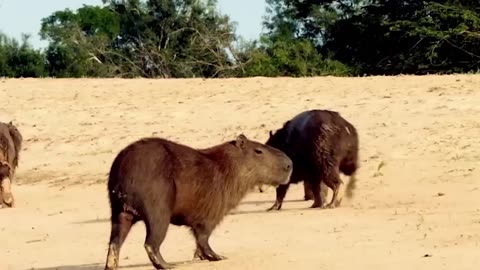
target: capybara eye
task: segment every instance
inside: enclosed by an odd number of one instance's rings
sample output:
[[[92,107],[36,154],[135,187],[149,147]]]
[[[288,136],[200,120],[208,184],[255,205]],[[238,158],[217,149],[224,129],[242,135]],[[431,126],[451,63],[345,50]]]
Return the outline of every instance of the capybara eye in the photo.
[[[263,152],[263,151],[257,148],[257,149],[254,150],[256,154],[262,154]]]

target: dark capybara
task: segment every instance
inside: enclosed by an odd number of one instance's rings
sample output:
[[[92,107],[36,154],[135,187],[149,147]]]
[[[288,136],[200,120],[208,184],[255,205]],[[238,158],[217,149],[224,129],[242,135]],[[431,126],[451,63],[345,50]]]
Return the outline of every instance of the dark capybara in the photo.
[[[7,207],[14,207],[15,203],[11,188],[11,184],[15,174],[15,171],[18,166],[19,155],[22,147],[23,138],[17,127],[12,122],[6,123],[0,122],[0,186],[0,208]]]
[[[357,131],[354,126],[347,121],[337,112],[326,110],[311,110],[300,113],[286,123],[279,129],[274,133],[270,131],[270,136],[266,144],[281,150],[293,160],[293,172],[289,184],[279,186],[276,190],[276,202],[269,210],[280,210],[290,183],[297,183],[303,180],[305,187],[305,199],[309,199],[309,192],[313,193],[314,201],[312,208],[325,208],[326,188],[321,188],[322,182],[333,190],[331,202],[326,206],[330,208],[339,206],[342,200],[338,198],[339,189],[343,183],[340,177],[339,171],[351,177],[346,189],[347,197],[352,197],[356,180],[355,176],[358,166],[359,141]]]
[[[241,133],[236,139],[205,149],[196,149],[161,138],[144,138],[129,145],[118,154],[113,163],[109,175],[108,188],[111,210],[111,233],[105,270],[117,269],[120,249],[133,224],[141,220],[146,224],[146,238],[144,246],[150,260],[156,269],[174,268],[172,264],[167,263],[159,252],[159,248],[163,241],[170,223],[179,226],[184,225],[190,227],[196,241],[195,258],[212,261],[217,261],[227,258],[215,253],[209,245],[209,238],[212,232],[228,212],[239,204],[242,198],[258,184],[264,184],[276,186],[288,183],[292,170],[292,161],[282,151],[248,139]]]

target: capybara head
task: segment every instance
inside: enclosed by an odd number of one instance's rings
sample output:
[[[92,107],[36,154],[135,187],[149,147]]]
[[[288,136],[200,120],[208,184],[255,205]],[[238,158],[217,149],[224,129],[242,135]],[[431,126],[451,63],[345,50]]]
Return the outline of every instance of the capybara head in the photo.
[[[241,152],[242,158],[241,162],[245,165],[242,166],[245,179],[251,179],[258,184],[263,184],[276,186],[288,183],[293,167],[292,160],[283,152],[277,149],[258,142],[247,139],[245,135],[241,134],[231,143]]]
[[[290,121],[287,121],[282,128],[279,129],[274,132],[270,131],[269,134],[269,138],[265,144],[269,146],[271,146],[277,149],[279,149],[283,151],[285,148],[286,141],[288,129],[288,125]]]

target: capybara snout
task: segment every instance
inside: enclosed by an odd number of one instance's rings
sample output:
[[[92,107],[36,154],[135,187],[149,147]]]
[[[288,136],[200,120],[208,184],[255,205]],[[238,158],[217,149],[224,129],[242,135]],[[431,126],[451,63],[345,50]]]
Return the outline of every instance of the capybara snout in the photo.
[[[285,168],[284,166],[285,171],[289,172],[290,170],[291,172],[292,166],[292,162],[291,160],[287,160],[285,163]]]
[[[269,185],[276,186],[288,183],[293,170],[293,161],[283,152],[273,147],[252,141],[249,143],[255,144],[254,150],[255,158],[251,159],[255,164],[256,170],[260,170],[263,175],[263,184]]]
[[[289,157],[284,154],[283,153],[281,154],[285,155],[286,159],[284,159],[284,165],[283,169],[287,174],[287,178],[286,176],[285,181],[281,182],[280,185],[284,185],[288,183],[290,179],[291,175],[293,171],[293,162]]]

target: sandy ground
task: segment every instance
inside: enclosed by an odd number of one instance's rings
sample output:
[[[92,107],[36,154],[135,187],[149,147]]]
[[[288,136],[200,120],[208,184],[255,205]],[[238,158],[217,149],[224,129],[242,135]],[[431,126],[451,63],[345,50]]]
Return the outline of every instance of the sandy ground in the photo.
[[[453,76],[336,78],[332,77],[300,79],[277,78],[271,79],[260,78],[215,80],[108,80],[86,79],[71,80],[49,79],[0,80],[0,117],[5,121],[13,119],[24,136],[25,146],[13,188],[17,203],[17,208],[0,210],[0,269],[22,270],[26,269],[101,270],[104,266],[110,229],[106,179],[111,162],[120,149],[136,139],[152,135],[161,136],[197,147],[204,147],[234,138],[240,132],[255,140],[266,141],[269,130],[278,128],[283,122],[301,111],[314,108],[332,109],[338,111],[359,129],[361,144],[361,165],[358,187],[354,199],[346,200],[340,208],[327,210],[308,210],[312,202],[304,202],[301,184],[291,187],[281,212],[265,213],[275,198],[273,187],[262,193],[254,192],[248,195],[241,204],[215,231],[210,242],[214,250],[230,259],[219,262],[193,262],[194,241],[187,229],[171,226],[161,250],[167,261],[177,263],[177,269],[454,269],[476,269],[480,261],[480,75]],[[143,248],[145,233],[143,223],[138,223],[131,232],[121,252],[120,269],[153,269]]]

